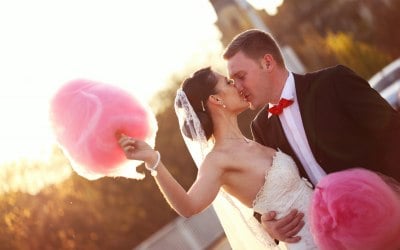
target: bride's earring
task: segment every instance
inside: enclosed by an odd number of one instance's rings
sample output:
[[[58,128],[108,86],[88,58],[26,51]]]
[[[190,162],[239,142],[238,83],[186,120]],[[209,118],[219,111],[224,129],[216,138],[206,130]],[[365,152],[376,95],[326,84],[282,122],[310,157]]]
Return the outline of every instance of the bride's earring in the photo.
[[[223,100],[215,96],[211,96],[214,100],[216,102],[220,105],[221,105],[225,110],[226,106],[223,102]]]
[[[220,106],[221,104],[223,108],[226,108],[226,106],[221,99],[220,101],[219,99]]]
[[[205,106],[203,101],[201,101],[202,111],[206,112],[204,111],[206,111]]]

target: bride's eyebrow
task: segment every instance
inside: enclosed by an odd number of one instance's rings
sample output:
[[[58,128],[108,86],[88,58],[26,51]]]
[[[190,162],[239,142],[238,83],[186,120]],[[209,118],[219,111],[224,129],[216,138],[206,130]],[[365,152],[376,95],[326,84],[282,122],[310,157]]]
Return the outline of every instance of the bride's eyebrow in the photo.
[[[234,80],[230,78],[226,77],[225,76],[226,83],[229,85],[233,84],[234,82]]]

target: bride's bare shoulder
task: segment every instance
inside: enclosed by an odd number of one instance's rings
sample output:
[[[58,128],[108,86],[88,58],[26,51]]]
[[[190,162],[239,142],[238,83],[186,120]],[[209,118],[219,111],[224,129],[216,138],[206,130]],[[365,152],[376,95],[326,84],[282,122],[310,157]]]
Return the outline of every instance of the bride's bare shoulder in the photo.
[[[228,156],[226,152],[225,151],[217,150],[213,150],[209,152],[205,158],[204,162],[209,162],[217,164],[224,161],[224,159]]]
[[[213,168],[213,169],[217,168],[221,168],[221,169],[225,166],[227,161],[229,158],[227,153],[223,151],[215,150],[211,150],[206,156],[202,164],[202,168]]]

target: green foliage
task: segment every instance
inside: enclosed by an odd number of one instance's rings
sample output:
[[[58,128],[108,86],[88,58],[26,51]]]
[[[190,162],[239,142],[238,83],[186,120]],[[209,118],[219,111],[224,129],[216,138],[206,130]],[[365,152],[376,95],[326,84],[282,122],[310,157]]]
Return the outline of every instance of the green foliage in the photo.
[[[73,249],[131,249],[177,216],[164,199],[153,179],[148,175],[145,179],[140,181],[123,178],[104,178],[94,181],[89,181],[73,173],[70,177],[61,182],[49,186],[50,180],[44,177],[50,173],[58,172],[65,176],[68,162],[59,150],[55,150],[50,162],[26,162],[12,163],[8,166],[1,166],[4,175],[0,175],[2,186],[0,201],[0,249],[34,250]],[[266,17],[267,24],[282,45],[289,45],[294,48],[308,69],[316,69],[338,63],[349,66],[366,78],[380,69],[392,59],[400,56],[400,36],[396,26],[399,22],[400,1],[391,1],[390,7],[377,1],[341,1],[340,4],[365,4],[373,9],[374,22],[372,26],[359,17],[357,5],[350,8],[335,7],[337,1],[285,0],[276,17]],[[170,85],[156,96],[151,106],[157,113],[157,119],[159,128],[155,147],[160,151],[163,161],[170,171],[185,188],[189,188],[194,180],[197,170],[183,142],[172,105],[176,90],[184,77],[199,68],[214,63],[213,67],[224,74],[225,68],[215,55],[195,55],[194,60],[198,63],[181,71],[183,72],[172,76]],[[248,111],[239,116],[239,125],[246,136],[251,137],[249,124],[256,111]],[[17,188],[11,185],[5,186],[9,180],[31,181],[23,188]],[[47,186],[39,192],[29,192],[31,184]],[[35,171],[33,176],[26,168]],[[142,165],[139,170],[144,171]]]
[[[339,63],[343,64],[351,68],[366,79],[370,78],[373,72],[377,72],[378,71],[391,61],[391,58],[372,46],[365,43],[355,41],[351,35],[343,33],[329,33],[326,39],[326,43],[328,47],[333,53],[336,57]]]
[[[104,178],[94,181],[89,181],[74,173],[63,181],[49,186],[50,181],[45,176],[49,173],[58,173],[65,177],[66,167],[71,171],[70,165],[60,149],[55,149],[49,162],[33,162],[25,161],[17,163],[11,163],[7,166],[1,166],[2,170],[8,170],[0,172],[0,180],[7,184],[12,180],[22,180],[21,184],[35,180],[40,180],[43,185],[39,185],[42,191],[26,193],[27,187],[3,185],[3,193],[0,197],[0,249],[34,250],[51,249],[131,249],[178,216],[167,203],[158,188],[153,178],[147,173],[147,177],[143,180],[134,180],[123,178]],[[158,129],[155,148],[160,151],[163,162],[171,173],[184,188],[188,189],[194,181],[197,171],[193,161],[184,144],[179,128],[173,105],[176,91],[183,79],[194,71],[202,67],[208,66],[212,63],[214,68],[221,70],[219,55],[205,53],[200,57],[193,58],[197,63],[188,63],[187,67],[180,72],[172,75],[168,86],[157,94],[151,104],[152,108],[157,113]],[[145,172],[143,164],[138,171]],[[35,174],[27,169],[35,169]]]
[[[373,0],[357,1],[343,1],[285,0],[279,8],[277,16],[263,16],[264,20],[281,45],[292,46],[309,72],[315,70],[340,63],[348,66],[367,79],[391,61],[400,56],[400,34],[397,30],[397,26],[400,21],[400,1],[377,1]]]
[[[328,47],[323,36],[318,33],[313,29],[309,29],[307,34],[297,39],[297,42],[293,43],[293,47],[296,52],[301,59],[302,63],[307,67],[309,71],[313,71],[318,70],[322,68],[331,66],[338,63],[332,51]]]
[[[1,249],[112,249],[129,249],[138,244],[176,216],[162,196],[150,175],[142,181],[132,180],[124,178],[104,178],[94,181],[89,181],[73,173],[70,178],[65,181],[45,188],[36,195],[18,192],[9,192],[0,197],[0,243]],[[189,184],[192,180],[189,169],[193,169],[193,166],[183,165],[186,169],[185,174],[188,176],[182,176],[180,181]],[[176,167],[172,167],[172,172],[181,172]],[[164,162],[172,161],[167,157],[163,157]],[[171,146],[179,150],[179,146],[175,146],[172,142]],[[177,154],[171,154],[172,157]]]
[[[152,177],[148,173],[146,178],[140,181],[123,178],[104,178],[94,181],[89,181],[73,173],[71,177],[62,182],[43,188],[39,193],[25,193],[26,189],[8,189],[0,198],[0,249],[41,249],[130,249],[141,242],[177,216],[164,199]],[[176,89],[181,81],[176,78],[169,88],[160,93],[164,102],[163,111],[157,115],[159,128],[155,146],[161,153],[163,161],[170,171],[185,188],[189,187],[194,180],[196,173],[196,168],[183,142],[172,105]],[[65,166],[69,167],[68,162],[60,150],[55,150],[52,158],[47,162],[24,162],[33,166],[38,166],[36,173],[47,174],[51,166],[52,171],[65,172]],[[1,166],[7,170],[4,181],[11,180],[13,170],[17,175],[24,173],[24,181],[29,181],[29,173],[20,171],[29,166],[18,163],[11,163],[10,166]],[[138,169],[145,172],[143,165]]]

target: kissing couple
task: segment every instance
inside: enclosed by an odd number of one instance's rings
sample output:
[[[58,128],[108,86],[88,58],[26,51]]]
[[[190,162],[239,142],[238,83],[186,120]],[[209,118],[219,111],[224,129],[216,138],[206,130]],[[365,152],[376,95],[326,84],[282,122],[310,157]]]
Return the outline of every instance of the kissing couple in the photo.
[[[389,105],[368,83],[349,68],[339,65],[302,75],[291,72],[286,68],[279,46],[271,35],[260,30],[251,29],[237,35],[226,48],[223,57],[227,62],[229,78],[207,67],[197,71],[183,82],[175,97],[175,108],[184,140],[198,168],[197,178],[187,192],[168,171],[160,159],[160,154],[143,141],[123,135],[118,140],[128,159],[142,160],[151,172],[166,200],[179,215],[189,217],[202,211],[213,203],[233,249],[255,249],[256,245],[261,248],[279,249],[282,243],[288,249],[331,249],[320,245],[310,229],[310,205],[313,195],[320,181],[334,173],[339,173],[358,168],[381,176],[385,183],[389,183],[392,191],[396,196],[397,208],[400,208],[400,194],[393,192],[399,187],[400,175],[400,114]],[[379,242],[369,243],[369,249],[399,249],[400,217],[390,214],[398,222],[387,232],[375,232],[386,236]],[[236,116],[249,108],[260,110],[251,124],[253,140],[246,138],[239,128]],[[343,239],[343,249],[347,249],[345,239]],[[243,230],[249,230],[250,234],[245,234]],[[250,239],[249,235],[255,236],[255,240]],[[250,210],[255,216],[248,216]],[[360,239],[360,247],[364,240]]]

